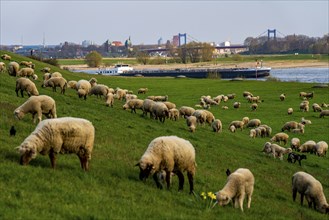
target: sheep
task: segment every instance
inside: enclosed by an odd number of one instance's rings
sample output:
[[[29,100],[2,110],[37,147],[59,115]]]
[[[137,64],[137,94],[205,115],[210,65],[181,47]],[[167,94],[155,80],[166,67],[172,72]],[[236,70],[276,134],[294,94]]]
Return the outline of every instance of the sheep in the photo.
[[[270,136],[272,132],[272,128],[269,126],[265,124],[261,124],[258,128],[263,129],[261,128],[265,128],[265,131],[264,136],[269,137]]]
[[[219,119],[215,119],[212,123],[211,126],[214,132],[221,133],[222,131],[222,123]]]
[[[79,98],[84,97],[84,100],[86,100],[87,95],[89,92],[92,86],[92,84],[95,84],[96,80],[95,82],[94,78],[93,78],[88,81],[83,79],[79,80],[76,85],[76,88]]]
[[[240,108],[241,104],[240,102],[234,102],[233,105],[234,108]]]
[[[299,95],[300,98],[304,98],[305,97],[307,93],[305,92],[300,92]]]
[[[328,150],[328,144],[324,141],[318,141],[320,142],[316,143],[315,147],[315,151],[318,156],[326,156],[326,154]]]
[[[29,97],[32,96],[38,96],[39,94],[39,93],[35,85],[31,80],[27,78],[21,77],[16,80],[16,86],[15,91],[18,98],[18,91],[20,91],[22,97],[24,97],[23,92],[24,91],[26,91]]]
[[[222,109],[225,110],[229,109],[228,106],[222,106]]]
[[[51,68],[49,67],[45,67],[43,68],[39,71],[46,73],[50,73]]]
[[[286,130],[291,131],[289,130],[299,128],[299,123],[295,121],[289,121],[288,123],[287,121],[281,129],[282,132]]]
[[[20,65],[28,67],[34,69],[35,65],[30,61],[22,61],[21,60]]]
[[[304,128],[295,128],[297,129],[292,129],[292,133],[304,134]]]
[[[257,119],[251,119],[247,124],[246,126],[247,128],[252,127],[259,127],[261,124],[261,120]]]
[[[212,112],[211,112],[207,110],[201,110],[206,113],[206,121],[210,126],[211,124],[215,119],[215,118]]]
[[[309,110],[309,104],[305,102],[302,102],[300,105],[300,110],[303,112],[308,112]]]
[[[249,133],[249,137],[251,138],[255,138],[256,136],[256,130],[255,129],[251,129]]]
[[[286,97],[286,95],[284,93],[279,96],[279,97],[281,101],[284,101]]]
[[[143,114],[143,115],[147,116],[147,113],[150,113],[150,118],[153,118],[153,107],[155,104],[155,102],[154,101],[149,99],[145,99],[143,103],[143,108],[142,106]]]
[[[115,98],[117,98],[119,100],[124,100],[126,95],[126,91],[123,89],[117,89],[116,93],[115,94]]]
[[[228,101],[228,97],[224,95],[222,98],[223,103],[224,102],[227,102]]]
[[[303,117],[302,116],[301,121],[300,123],[304,125],[308,124],[312,124],[311,120],[307,120]]]
[[[137,95],[131,94],[127,93],[129,94],[126,94],[125,99],[127,101],[133,99],[137,99],[138,98]],[[110,89],[108,89],[108,92],[110,92]]]
[[[321,112],[322,110],[322,108],[320,107],[321,106],[316,103],[313,103],[312,106],[314,112]]]
[[[217,105],[218,103],[219,105],[222,100],[224,95],[219,95],[214,98],[213,99],[216,103],[217,101]]]
[[[60,87],[61,88],[61,92],[59,93],[64,94],[65,94],[65,91],[67,87],[67,82],[65,78],[61,77],[52,77],[50,78],[43,83],[42,87],[52,87],[53,92],[56,92],[56,87]]]
[[[51,73],[50,76],[51,77],[62,77],[62,74],[59,72],[53,72],[55,73]]]
[[[246,116],[242,118],[242,120],[245,126],[250,120],[249,117]]]
[[[179,110],[175,108],[171,108],[173,109],[169,109],[169,119],[177,121],[179,118]]]
[[[236,129],[239,128],[240,128],[242,132],[244,124],[244,122],[243,121],[239,121],[235,120],[237,121],[233,121],[229,124],[228,128],[229,126],[229,131],[230,129],[232,133],[233,132],[231,127],[234,126],[235,130],[234,128],[234,133]]]
[[[57,118],[56,109],[56,104],[54,99],[49,96],[45,95],[42,95],[38,96],[32,96],[26,100],[23,104],[14,110],[14,115],[17,119],[21,120],[27,113],[31,113],[33,121],[35,124],[36,120],[35,115],[37,115],[38,121],[39,123],[42,119],[42,114],[43,114],[48,118]]]
[[[19,71],[19,67],[20,68],[18,63],[14,61],[13,61],[9,63],[8,68],[8,74],[11,76],[16,76]]]
[[[289,116],[290,115],[293,113],[293,108],[288,108],[287,112]]]
[[[114,97],[113,93],[111,93],[109,92],[106,97],[106,106],[110,106],[113,107],[114,101]]]
[[[10,136],[15,136],[17,131],[16,130],[14,126],[15,125],[12,125],[9,132]]]
[[[201,101],[205,103],[203,106],[218,105],[219,105],[218,102],[212,99],[210,98],[212,97],[203,96],[202,98],[201,96]]]
[[[4,72],[6,68],[6,64],[4,62],[0,62],[0,73]]]
[[[257,103],[253,103],[250,107],[252,111],[253,111],[257,110],[258,106],[258,104]]]
[[[162,102],[167,106],[168,110],[175,108],[176,108],[176,104],[173,103],[168,101],[164,101],[166,102]]]
[[[192,115],[193,116],[186,116],[186,123],[189,128],[189,131],[193,133],[193,131],[194,133],[197,125],[197,119],[196,117]]]
[[[247,97],[248,96],[253,97],[253,94],[247,91],[244,91],[243,93],[243,97]]]
[[[146,94],[147,91],[148,93],[148,88],[141,88],[139,89],[138,90],[138,94]]]
[[[252,173],[249,169],[243,168],[239,168],[227,177],[227,181],[225,185],[221,190],[216,193],[216,201],[220,206],[224,206],[231,202],[232,201],[234,201],[234,204],[235,208],[240,208],[242,212],[243,210],[243,202],[245,198],[246,195],[247,197],[247,207],[249,210],[251,203],[251,198],[253,193],[254,187],[254,181],[255,183],[254,177]]]
[[[249,97],[248,100],[248,102],[252,103],[256,103],[261,102],[260,99],[260,97],[258,96],[252,96],[254,97]]]
[[[138,99],[130,99],[132,100],[128,100],[123,106],[124,111],[125,110],[127,109],[131,109],[131,114],[132,112],[136,113],[136,109],[141,109],[142,111],[143,105],[144,100]]]
[[[290,146],[293,150],[297,150],[299,148],[300,144],[300,139],[298,138],[293,138],[292,137]]]
[[[300,146],[299,147],[297,150],[297,151],[302,152],[307,152],[314,153],[315,151],[316,142],[312,140],[308,140],[310,141],[307,141]]]
[[[229,128],[229,130],[233,133],[235,133],[236,129],[237,128],[233,125],[232,124]]]
[[[196,110],[194,108],[186,106],[182,106],[179,110],[180,115],[181,117],[185,117],[193,115],[193,114]]]
[[[154,96],[154,101],[159,101],[163,102],[168,101],[168,95],[164,95],[166,96]]]
[[[320,113],[319,117],[322,118],[324,118],[324,116],[329,116],[329,110],[322,110]]]
[[[101,96],[106,97],[109,91],[109,87],[105,85],[101,84],[96,84],[98,85],[93,86],[89,91],[88,95],[96,95],[97,97]]]
[[[73,80],[71,80],[67,82],[67,88],[71,88],[72,89],[77,90],[76,83],[77,85],[77,81]]]
[[[228,99],[234,99],[236,96],[236,94],[234,93],[230,94],[227,94]]]
[[[21,156],[20,159],[20,165],[28,165],[30,161],[36,157],[38,152],[43,155],[48,154],[50,159],[52,168],[56,168],[56,155],[59,153],[76,153],[80,160],[81,168],[86,172],[89,168],[89,162],[91,158],[91,154],[93,149],[95,130],[91,122],[85,119],[69,117],[62,117],[64,118],[47,119],[39,123],[35,129],[21,144],[18,148]]]
[[[285,133],[281,132],[276,134],[269,140],[272,142],[276,142],[280,143],[283,142],[285,146],[288,140],[289,137],[290,136]]]
[[[162,102],[155,102],[155,103],[152,109],[153,111],[152,113],[155,118],[155,119],[159,119],[159,121],[163,123],[165,122],[165,118],[168,118],[169,116],[169,111],[166,105]]]
[[[314,92],[309,92],[311,93],[307,93],[303,96],[307,99],[309,99],[314,97]]]
[[[268,154],[272,154],[274,158],[280,158],[278,159],[283,160],[283,158],[284,154],[288,154],[292,152],[292,149],[290,148],[285,148],[273,143],[267,142],[266,142],[264,146],[263,152],[266,152]]]
[[[305,195],[309,208],[311,208],[313,203],[313,208],[321,213],[329,213],[329,205],[326,200],[325,196],[323,192],[322,184],[316,179],[311,175],[302,171],[300,171],[295,173],[292,177],[292,193],[293,201],[295,201],[296,200],[297,192],[300,193],[301,201],[301,205],[303,205],[303,199]]]
[[[327,104],[323,102],[322,101],[321,107],[327,108],[329,105],[329,104]]]
[[[167,188],[170,189],[171,175],[172,172],[178,176],[179,180],[179,190],[183,190],[184,181],[184,177],[183,172],[187,171],[190,189],[190,194],[194,193],[194,178],[196,170],[195,150],[192,144],[187,140],[180,138],[176,136],[161,136],[152,140],[136,166],[139,166],[140,170],[139,178],[143,181],[147,179],[149,175],[153,175],[155,181],[158,188],[162,188],[162,186],[159,182],[156,176],[158,172],[166,171],[166,178]]]
[[[9,60],[10,61],[11,60],[11,56],[7,54],[3,54],[2,56],[1,54],[1,58],[4,60]]]
[[[288,155],[287,161],[291,163],[295,163],[297,159],[297,162],[298,160],[300,167],[301,165],[301,160],[306,159],[307,159],[306,155],[301,155],[296,153],[290,152]]]

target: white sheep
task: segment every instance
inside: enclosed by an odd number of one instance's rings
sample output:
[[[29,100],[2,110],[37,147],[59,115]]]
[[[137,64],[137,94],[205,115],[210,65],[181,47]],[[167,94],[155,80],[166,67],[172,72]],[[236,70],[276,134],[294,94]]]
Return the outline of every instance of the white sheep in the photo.
[[[235,208],[240,208],[242,212],[243,210],[243,202],[245,198],[246,195],[247,197],[247,207],[249,210],[251,203],[251,198],[253,193],[254,187],[254,181],[255,183],[254,177],[252,173],[249,169],[243,168],[239,168],[227,177],[227,181],[225,185],[221,190],[216,193],[216,201],[220,206],[224,206],[233,201],[234,203]]]
[[[293,201],[295,201],[296,200],[297,192],[300,193],[301,201],[301,205],[303,205],[303,199],[305,195],[305,197],[308,203],[308,206],[311,208],[313,204],[314,209],[315,209],[322,213],[329,213],[329,206],[326,200],[325,196],[323,192],[323,188],[321,183],[311,175],[302,171],[300,171],[295,173],[292,177],[292,191]]]
[[[257,134],[255,129],[251,129],[249,133],[249,137],[251,138],[255,138]]]
[[[293,113],[293,108],[288,108],[287,112],[289,116],[290,115]]]
[[[14,61],[13,61],[9,63],[8,68],[8,74],[11,76],[16,76],[19,71],[19,67],[20,68],[18,63]]]
[[[279,98],[280,98],[281,101],[284,101],[286,97],[287,96],[283,93],[284,94],[281,94]]]
[[[114,97],[119,100],[124,100],[127,93],[126,90],[122,89],[118,88],[120,89],[117,89]]]
[[[322,110],[322,109],[319,104],[315,103],[313,103],[312,106],[314,112],[321,112]]]
[[[6,68],[6,64],[4,62],[0,62],[0,73],[4,72]]]
[[[263,151],[264,152],[268,154],[272,154],[274,158],[280,158],[278,159],[283,160],[283,158],[284,154],[288,154],[292,152],[292,149],[290,148],[285,148],[273,143],[267,142],[266,142],[264,146]]]
[[[329,110],[322,110],[320,113],[319,117],[322,118],[324,118],[324,116],[329,116]]]
[[[26,68],[22,68],[17,72],[16,76],[21,77],[32,77],[34,74],[34,69],[33,69],[29,67],[24,67]]]
[[[166,102],[162,102],[167,106],[168,110],[175,108],[176,108],[176,104],[168,101],[164,101]]]
[[[193,116],[186,116],[186,123],[189,128],[189,131],[193,133],[193,131],[194,133],[197,125],[197,119],[196,117],[192,115]]]
[[[247,97],[248,96],[253,97],[253,94],[248,91],[244,91],[243,93],[243,97]]]
[[[153,118],[153,107],[155,103],[153,100],[149,99],[145,99],[143,103],[143,108],[142,106],[143,114],[143,115],[147,116],[147,113],[150,113],[150,118]]]
[[[49,67],[45,67],[43,68],[39,71],[46,73],[50,73],[51,68]]]
[[[168,101],[168,95],[164,95],[166,96],[154,96],[154,101],[159,101],[163,102]]]
[[[130,109],[132,114],[132,112],[136,113],[136,109],[141,109],[142,111],[143,105],[144,100],[138,99],[131,99],[127,101],[123,106],[123,108],[124,110],[129,109]]]
[[[286,122],[281,129],[282,132],[286,130],[291,131],[289,130],[294,129],[299,128],[299,123],[295,121],[288,121],[290,122]]]
[[[75,153],[79,157],[82,169],[86,171],[89,169],[89,162],[93,148],[95,132],[94,127],[90,121],[81,118],[63,117],[64,118],[48,119],[41,121],[33,132],[26,138],[18,148],[21,156],[20,161],[20,165],[28,165],[29,162],[37,156],[37,153],[44,155],[48,154],[50,159],[52,168],[56,168],[56,155],[60,153],[62,154],[67,153]]]
[[[179,112],[181,117],[185,117],[193,115],[193,114],[196,110],[194,108],[186,106],[182,106],[181,108],[180,106]]]
[[[106,85],[100,84],[96,84],[98,85],[93,86],[89,91],[88,95],[96,95],[97,98],[101,96],[106,97],[109,91],[109,87]]]
[[[138,90],[138,94],[146,94],[147,91],[148,93],[148,88],[141,88],[139,89]]]
[[[206,111],[205,113],[203,110],[199,110],[199,109],[195,111],[192,115],[196,117],[197,119],[197,123],[201,125],[204,125],[206,121],[207,117]]]
[[[308,112],[309,110],[309,106],[308,102],[302,102],[300,105],[300,110],[303,112]]]
[[[213,130],[213,131],[218,133],[222,132],[222,123],[219,119],[215,119],[212,123],[211,126]]]
[[[56,104],[54,99],[49,96],[45,95],[42,95],[38,96],[32,96],[23,103],[22,105],[15,109],[14,114],[17,119],[21,120],[27,113],[31,113],[33,121],[35,124],[36,120],[35,115],[37,115],[38,121],[39,123],[42,119],[42,114],[43,114],[48,118],[57,118],[56,109]]]
[[[59,93],[64,94],[65,94],[65,91],[67,87],[67,82],[65,78],[61,77],[52,77],[50,78],[43,83],[42,87],[52,87],[53,92],[56,92],[56,87],[60,87],[61,88],[61,92]]]
[[[290,146],[293,150],[297,150],[299,148],[300,144],[300,139],[298,138],[293,138],[292,137]]]
[[[257,110],[258,106],[258,104],[257,103],[253,103],[250,107],[252,111],[253,111]]]
[[[308,120],[303,117],[302,116],[301,121],[300,123],[304,125],[308,124],[312,124],[311,120]]]
[[[269,140],[272,142],[276,142],[280,143],[283,142],[285,146],[288,141],[289,135],[288,135],[285,133],[281,132],[276,134]]]
[[[195,150],[192,144],[188,141],[184,139],[180,138],[176,136],[162,136],[152,140],[136,166],[139,166],[140,170],[139,179],[145,181],[149,175],[157,175],[158,172],[166,171],[166,176],[167,188],[170,189],[171,175],[172,172],[176,174],[179,178],[179,190],[183,190],[184,181],[184,177],[183,172],[187,171],[188,178],[190,187],[190,193],[193,193],[194,187],[194,183],[193,183],[196,170]],[[162,185],[159,183],[158,178],[154,178],[155,181],[158,188],[162,188]]]
[[[265,124],[261,124],[258,128],[263,129],[261,128],[265,128],[265,132],[264,136],[269,137],[270,136],[272,132],[272,128],[269,126]]]
[[[241,104],[241,102],[234,102],[233,105],[234,108],[240,108]]]
[[[242,120],[244,124],[244,125],[248,125],[246,124],[250,121],[249,117],[246,116],[242,118]]]
[[[21,77],[16,80],[16,86],[15,91],[18,98],[18,92],[20,91],[22,97],[24,97],[23,92],[26,91],[29,97],[32,96],[38,96],[39,94],[38,90],[37,89],[35,84],[31,80],[27,78]]]
[[[110,106],[113,107],[114,101],[114,97],[113,93],[109,92],[106,97],[106,106]]]
[[[89,81],[82,79],[77,82],[76,87],[79,98],[84,97],[85,101],[87,97],[87,95],[89,92],[92,86],[92,84],[94,85],[96,83],[94,78],[90,79]]]
[[[328,150],[328,144],[324,141],[318,141],[320,142],[316,143],[315,147],[315,151],[318,156],[326,156],[326,154]]]
[[[50,74],[50,78],[53,77],[62,77],[62,74],[59,72],[55,72]]]
[[[234,126],[235,130],[234,128],[234,133],[236,129],[239,128],[240,128],[242,132],[244,124],[244,122],[242,121],[234,120],[236,121],[232,121],[229,125],[228,128],[229,126],[229,131],[230,129],[232,133],[233,132],[231,127]]]
[[[152,109],[153,110],[152,115],[153,113],[153,116],[156,120],[159,119],[159,121],[163,123],[165,122],[165,118],[168,118],[169,116],[169,111],[166,105],[162,102],[155,102]]]
[[[77,85],[77,81],[73,80],[71,80],[67,82],[67,88],[71,88],[72,89],[77,90],[76,83]]]
[[[233,125],[232,124],[229,128],[229,130],[233,133],[235,133],[236,129],[237,128]]]
[[[246,126],[247,128],[252,127],[259,127],[261,124],[261,120],[259,119],[251,119],[247,124]]]
[[[137,95],[133,94],[127,93],[125,97],[126,102],[127,101],[131,99],[138,99]],[[110,88],[109,90],[108,88],[108,92],[111,92]]]
[[[314,153],[315,151],[316,142],[312,140],[308,140],[310,141],[307,141],[300,146],[299,147],[297,150],[301,152],[307,152]]]
[[[175,108],[171,108],[173,109],[169,109],[169,119],[177,121],[179,118],[179,110]]]
[[[7,54],[3,54],[2,56],[1,54],[1,58],[4,60],[9,60],[10,61],[11,60],[11,56]]]

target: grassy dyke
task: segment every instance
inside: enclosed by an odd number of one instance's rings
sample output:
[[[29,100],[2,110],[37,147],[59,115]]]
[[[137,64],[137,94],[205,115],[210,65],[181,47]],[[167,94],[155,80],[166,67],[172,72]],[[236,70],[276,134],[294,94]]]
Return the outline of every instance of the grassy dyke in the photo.
[[[240,120],[245,116],[251,118],[259,118],[263,123],[272,127],[274,133],[279,132],[284,123],[291,120],[300,121],[302,116],[312,121],[312,125],[306,125],[305,134],[293,134],[288,132],[290,139],[297,136],[303,142],[310,140],[318,141],[323,140],[329,143],[329,118],[318,118],[319,114],[312,111],[304,113],[299,111],[300,100],[298,95],[300,91],[310,92],[314,90],[315,96],[309,103],[329,103],[329,89],[312,88],[313,84],[289,82],[251,81],[235,81],[204,79],[145,78],[131,78],[111,77],[73,73],[51,66],[52,71],[60,71],[67,80],[89,79],[94,76],[99,82],[113,88],[119,87],[135,91],[141,87],[148,87],[149,93],[138,97],[143,99],[150,95],[168,95],[170,100],[179,107],[183,105],[192,106],[198,104],[200,96],[205,95],[215,96],[221,94],[236,93],[237,97],[210,109],[213,114],[222,121],[224,128],[221,134],[214,133],[209,126],[199,126],[193,134],[189,132],[184,119],[173,121],[167,120],[163,123],[142,116],[140,110],[135,114],[122,109],[123,102],[116,100],[113,108],[105,107],[105,101],[92,96],[85,101],[77,97],[76,91],[68,89],[64,95],[52,92],[51,88],[41,88],[42,76],[40,69],[49,65],[33,60],[36,65],[36,73],[40,78],[35,82],[40,94],[50,95],[56,100],[58,117],[69,116],[86,118],[94,124],[96,131],[95,143],[89,172],[82,172],[77,155],[58,155],[58,161],[56,170],[51,169],[49,157],[39,155],[26,166],[19,166],[19,155],[15,149],[35,128],[30,115],[26,115],[21,121],[14,120],[13,110],[23,103],[28,98],[15,97],[15,78],[5,73],[0,73],[0,151],[0,219],[175,219],[328,219],[328,217],[308,208],[304,200],[304,207],[300,207],[300,198],[298,194],[296,202],[292,202],[291,177],[296,171],[304,171],[310,173],[322,183],[325,194],[329,201],[329,156],[321,158],[307,153],[307,160],[302,160],[302,166],[287,163],[285,156],[283,161],[266,156],[260,152],[268,138],[249,139],[249,128],[232,134],[228,129],[228,124],[234,120]],[[176,135],[190,141],[196,149],[197,171],[195,179],[195,191],[198,196],[203,192],[217,192],[225,185],[226,177],[225,170],[229,167],[232,171],[240,167],[250,168],[255,177],[255,187],[250,210],[245,209],[244,213],[230,206],[207,209],[207,203],[197,196],[188,195],[188,182],[185,174],[185,183],[183,192],[178,192],[178,178],[174,176],[171,190],[158,190],[151,177],[144,183],[138,179],[139,170],[135,165],[153,138],[165,135]],[[250,105],[241,95],[246,90],[261,97],[264,101],[254,113],[250,109]],[[9,53],[15,61],[28,60],[28,58],[2,51],[0,53]],[[9,137],[10,126],[15,125],[17,132],[16,137]],[[233,109],[233,101],[241,101],[241,109]],[[288,107],[293,107],[295,111],[292,116],[286,114]],[[280,93],[285,93],[287,98],[283,103],[279,99]],[[230,109],[222,110],[222,105],[227,105]]]

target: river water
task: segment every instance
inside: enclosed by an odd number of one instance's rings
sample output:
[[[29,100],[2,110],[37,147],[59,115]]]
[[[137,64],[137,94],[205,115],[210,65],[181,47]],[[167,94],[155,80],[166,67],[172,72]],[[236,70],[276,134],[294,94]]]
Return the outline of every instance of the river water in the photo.
[[[293,81],[297,82],[318,83],[329,83],[329,68],[289,68],[287,69],[272,69],[270,73],[270,76],[278,79],[281,81]]]

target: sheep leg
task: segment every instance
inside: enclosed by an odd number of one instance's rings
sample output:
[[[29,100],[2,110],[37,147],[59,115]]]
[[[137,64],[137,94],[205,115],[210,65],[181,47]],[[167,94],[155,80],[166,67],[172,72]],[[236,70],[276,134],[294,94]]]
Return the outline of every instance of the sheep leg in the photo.
[[[162,189],[163,187],[159,180],[157,173],[157,172],[153,174],[153,178],[157,186],[157,188]]]
[[[194,183],[193,178],[193,174],[189,172],[187,172],[188,179],[190,187],[190,194],[192,194],[194,190],[194,184],[193,181]]]
[[[301,207],[303,204],[304,194],[302,192],[301,195]]]
[[[171,188],[170,187],[171,181],[171,172],[170,171],[166,171],[166,177],[167,189]]]
[[[15,90],[17,97],[19,97],[18,93],[18,89],[15,89]]]
[[[246,193],[242,192],[238,200],[239,201],[239,205],[242,212],[243,210],[243,202],[245,195],[245,194]]]
[[[177,171],[176,173],[179,179],[179,189],[177,190],[183,190],[184,180],[184,176],[182,172],[181,171]]]
[[[301,165],[301,160],[298,160],[300,167]]]
[[[55,153],[51,150],[49,153],[49,156],[51,163],[52,168],[55,169],[56,163],[56,157]]]
[[[80,160],[81,168],[85,171],[87,171],[89,168],[88,164],[88,160],[86,156],[82,156],[78,155],[78,156]]]
[[[21,91],[21,96],[24,97],[23,94],[23,90],[21,88],[20,93]]]
[[[293,201],[297,200],[296,199],[297,193],[297,189],[293,188],[292,192],[293,191],[292,197],[293,195]]]

